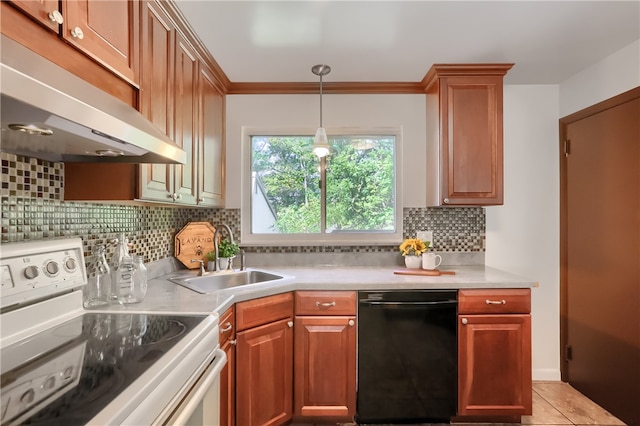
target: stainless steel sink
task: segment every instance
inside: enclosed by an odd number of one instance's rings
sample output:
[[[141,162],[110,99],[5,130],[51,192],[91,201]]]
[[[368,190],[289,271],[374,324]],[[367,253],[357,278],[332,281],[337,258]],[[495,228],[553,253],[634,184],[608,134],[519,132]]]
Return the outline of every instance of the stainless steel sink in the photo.
[[[203,276],[175,277],[168,278],[173,282],[188,288],[199,293],[205,294],[214,292],[219,290],[252,284],[261,283],[274,282],[285,279],[285,276],[269,272],[257,270],[244,270],[246,271],[222,272],[210,273]]]

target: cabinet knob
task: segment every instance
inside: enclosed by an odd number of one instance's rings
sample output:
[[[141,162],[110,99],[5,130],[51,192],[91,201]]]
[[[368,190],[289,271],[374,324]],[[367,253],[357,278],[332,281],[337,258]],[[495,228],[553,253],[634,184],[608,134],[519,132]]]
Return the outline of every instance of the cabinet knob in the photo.
[[[350,326],[354,326],[355,325],[355,321],[351,319],[348,321],[348,325]]]
[[[177,194],[176,198],[177,200],[181,200],[182,198],[182,194]]]
[[[443,201],[444,204],[449,204],[450,201],[449,198],[444,198]]]
[[[237,340],[235,339],[231,339],[233,340],[229,340],[229,344],[234,345],[238,344],[237,343]]]
[[[205,201],[204,197],[200,196],[197,201],[200,203],[203,203]]]
[[[294,324],[293,321],[288,321],[287,324],[289,328],[292,328]]]
[[[462,318],[461,320],[462,324],[465,324],[465,326],[468,322],[467,318]]]
[[[59,24],[59,25],[63,23],[64,21],[62,14],[57,10],[54,10],[48,13],[48,17],[51,22]]]
[[[82,40],[84,38],[84,34],[81,28],[79,27],[74,27],[74,28],[70,30],[72,37]]]

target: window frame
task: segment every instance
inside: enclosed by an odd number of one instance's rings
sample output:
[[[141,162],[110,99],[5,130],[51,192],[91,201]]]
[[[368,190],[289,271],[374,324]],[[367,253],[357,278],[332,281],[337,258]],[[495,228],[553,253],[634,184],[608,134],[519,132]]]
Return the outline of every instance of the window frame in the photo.
[[[382,127],[362,128],[358,127],[326,128],[328,136],[351,135],[355,136],[365,134],[395,136],[394,168],[395,178],[395,216],[396,228],[395,232],[312,233],[306,234],[251,234],[252,217],[251,208],[251,188],[252,184],[251,167],[251,136],[271,136],[308,135],[312,137],[315,133],[315,128],[254,127],[250,126],[243,126],[241,132],[241,238],[242,245],[259,246],[287,245],[291,246],[328,245],[382,245],[395,244],[403,239],[402,164],[402,127]]]

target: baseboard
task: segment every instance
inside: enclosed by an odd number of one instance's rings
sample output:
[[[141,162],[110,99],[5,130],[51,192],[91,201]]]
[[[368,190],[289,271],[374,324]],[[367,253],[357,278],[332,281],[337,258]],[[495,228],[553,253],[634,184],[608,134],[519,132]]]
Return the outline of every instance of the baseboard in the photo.
[[[561,381],[561,374],[559,369],[534,369],[532,372],[532,379],[535,381]]]

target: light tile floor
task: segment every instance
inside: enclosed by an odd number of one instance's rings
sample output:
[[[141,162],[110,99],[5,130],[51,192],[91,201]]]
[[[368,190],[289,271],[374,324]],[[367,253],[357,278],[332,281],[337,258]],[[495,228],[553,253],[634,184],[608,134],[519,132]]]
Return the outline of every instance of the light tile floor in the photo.
[[[539,426],[546,425],[580,425],[615,426],[626,425],[624,423],[566,383],[557,381],[552,382],[536,381],[533,385],[533,416],[522,416],[522,424]]]
[[[520,424],[530,426],[543,426],[554,425],[563,426],[567,425],[584,426],[626,426],[623,422],[579,392],[567,383],[556,381],[534,381],[533,386],[533,415],[522,417]],[[454,423],[458,426],[466,425],[481,426],[499,426],[499,424],[473,423]],[[338,426],[356,426],[351,424]],[[430,426],[424,424],[420,426]]]

